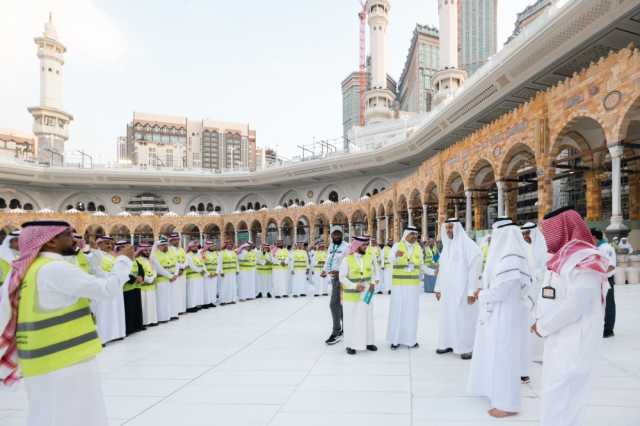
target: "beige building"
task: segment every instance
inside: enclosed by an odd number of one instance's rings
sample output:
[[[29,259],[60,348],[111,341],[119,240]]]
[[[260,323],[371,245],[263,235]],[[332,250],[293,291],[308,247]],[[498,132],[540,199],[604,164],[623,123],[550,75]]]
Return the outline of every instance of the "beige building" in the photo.
[[[37,156],[37,141],[34,135],[25,133],[10,129],[0,129],[0,158],[15,158],[25,160],[34,160]]]
[[[127,126],[126,149],[118,142],[118,160],[120,164],[129,161],[132,165],[152,167],[164,167],[177,169],[198,168],[215,171],[232,170],[246,170],[255,169],[256,132],[250,128],[250,124],[225,122],[209,120],[191,120],[183,116],[173,116],[134,112],[132,120]]]

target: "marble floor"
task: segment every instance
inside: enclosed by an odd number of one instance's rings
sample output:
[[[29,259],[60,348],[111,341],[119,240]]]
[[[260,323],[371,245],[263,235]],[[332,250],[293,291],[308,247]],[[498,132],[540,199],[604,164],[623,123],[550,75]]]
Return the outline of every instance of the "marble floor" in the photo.
[[[393,352],[383,343],[388,313],[388,295],[375,298],[375,320],[379,352],[346,356],[343,343],[329,348],[323,343],[331,326],[327,298],[260,300],[205,311],[185,316],[176,322],[157,327],[108,346],[99,357],[107,406],[111,424],[138,426],[262,425],[279,426],[437,425],[476,426],[499,424],[504,426],[537,424],[540,404],[540,366],[534,366],[531,385],[522,385],[523,412],[508,420],[492,421],[486,413],[488,401],[467,396],[465,388],[469,363],[450,355],[438,356],[434,353],[438,320],[438,306],[431,295],[422,295],[418,349]],[[605,341],[603,357],[597,368],[588,419],[588,426],[640,426],[640,285],[616,288],[618,311],[616,337]],[[10,390],[0,390],[0,426],[24,425],[27,406],[23,389],[19,386]]]

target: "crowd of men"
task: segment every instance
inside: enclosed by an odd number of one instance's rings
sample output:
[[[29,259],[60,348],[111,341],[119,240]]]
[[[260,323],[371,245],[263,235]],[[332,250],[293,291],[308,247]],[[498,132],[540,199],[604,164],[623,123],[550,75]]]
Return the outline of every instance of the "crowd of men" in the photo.
[[[612,274],[615,268],[615,252],[598,230],[590,230],[579,214],[568,208],[547,214],[539,227],[532,222],[519,226],[506,217],[496,219],[489,237],[477,244],[464,230],[458,219],[448,219],[440,229],[441,247],[432,239],[421,245],[417,228],[406,228],[400,241],[381,244],[365,236],[344,241],[341,227],[332,227],[329,247],[320,240],[309,249],[303,242],[287,249],[282,241],[256,248],[251,241],[236,246],[230,239],[219,249],[213,241],[182,243],[179,233],[159,237],[156,242],[132,245],[129,240],[116,241],[108,236],[100,236],[90,245],[65,222],[41,221],[24,223],[21,232],[10,233],[0,245],[0,380],[7,385],[25,378],[30,406],[29,425],[106,425],[106,416],[95,357],[105,344],[195,311],[262,298],[288,298],[329,295],[333,327],[328,346],[344,339],[346,352],[377,351],[372,312],[378,294],[390,294],[386,341],[392,350],[420,348],[417,336],[421,292],[432,291],[441,305],[436,354],[454,354],[471,361],[468,385],[469,393],[489,398],[491,417],[515,416],[521,407],[520,384],[529,382],[529,369],[534,361],[543,364],[542,425],[583,425],[591,375],[602,337],[612,337],[615,314]]]

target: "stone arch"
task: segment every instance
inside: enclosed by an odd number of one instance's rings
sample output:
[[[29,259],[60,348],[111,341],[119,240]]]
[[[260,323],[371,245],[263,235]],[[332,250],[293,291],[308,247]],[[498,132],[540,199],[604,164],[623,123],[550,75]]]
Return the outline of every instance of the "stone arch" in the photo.
[[[623,155],[622,162],[623,170],[621,182],[622,190],[622,215],[632,221],[640,220],[640,148],[636,148],[640,142],[640,96],[637,96],[634,100],[621,116],[618,124],[616,128],[616,141],[619,141],[628,148],[623,149]],[[608,209],[603,208],[603,215],[608,213]],[[608,201],[603,198],[602,205]]]
[[[375,177],[368,182],[364,187],[361,192],[360,197],[368,196],[371,197],[391,187],[391,183],[385,178],[379,177]]]
[[[133,236],[134,238],[134,244],[138,244],[142,242],[147,243],[153,243],[155,238],[154,237],[154,233],[153,228],[151,225],[143,223],[138,225],[134,230]]]
[[[284,207],[287,207],[295,204],[300,206],[304,205],[304,201],[303,197],[299,194],[297,190],[291,189],[281,196],[278,204]]]
[[[426,237],[435,237],[438,232],[439,208],[438,186],[434,181],[429,181],[426,186],[423,195],[423,202],[427,207],[427,222]]]
[[[249,230],[250,230],[250,240],[252,241],[258,246],[263,243],[262,242],[262,237],[263,233],[262,224],[258,219],[254,219],[251,223]]]
[[[462,175],[457,171],[452,171],[446,179],[446,183],[444,189],[446,202],[445,211],[447,217],[457,217],[466,227],[465,220],[465,211],[466,207],[465,200],[466,200],[464,182]]]
[[[184,225],[181,232],[182,236],[182,243],[186,245],[189,242],[193,240],[200,241],[200,228],[196,224],[190,223]]]
[[[90,244],[92,244],[98,236],[106,235],[106,233],[105,229],[102,225],[96,224],[90,224],[86,229],[84,233],[85,242],[86,241]]]
[[[267,202],[262,196],[255,193],[251,193],[245,195],[238,200],[235,205],[234,211],[242,211],[243,206],[245,210],[249,210],[250,208],[256,211],[260,210],[264,206],[268,206]]]
[[[303,242],[309,245],[310,241],[310,237],[311,223],[306,215],[300,215],[296,220],[296,242]]]
[[[6,189],[0,189],[0,198],[3,198],[5,200],[6,208],[11,208],[10,203],[14,199],[19,201],[19,208],[24,208],[24,205],[28,203],[34,207],[34,210],[41,210],[41,204],[36,201],[34,197],[25,192],[11,188]]]
[[[368,229],[368,216],[366,212],[358,207],[351,215],[351,222],[354,234],[354,236],[361,236],[369,234]]]
[[[274,245],[279,238],[278,223],[275,218],[269,218],[266,223],[266,240],[268,244]]]
[[[225,224],[224,231],[224,241],[231,241],[235,243],[235,228],[233,223],[229,222]]]
[[[332,201],[337,202],[344,198],[348,194],[341,187],[335,184],[331,184],[324,187],[318,194],[316,201],[319,205],[320,204],[325,201],[330,200],[330,196],[333,191],[337,194],[337,201],[331,200]]]
[[[131,235],[130,229],[126,225],[122,224],[115,224],[110,227],[109,234],[116,242],[120,240],[125,240],[130,241]]]
[[[220,199],[211,195],[200,194],[191,198],[184,206],[184,210],[183,214],[186,214],[191,211],[195,211],[204,214],[214,212],[220,213],[224,213],[224,203],[222,203]]]
[[[107,206],[111,205],[105,201],[102,197],[95,194],[96,193],[82,192],[76,192],[66,197],[58,206],[56,210],[62,212],[66,212],[68,206],[70,205],[77,209],[83,211],[85,210],[90,211],[86,208],[90,205],[88,204],[92,204],[96,207],[94,211],[98,211],[98,207],[101,206],[108,211]],[[83,209],[78,209],[78,203],[82,203],[86,207]]]
[[[172,233],[176,231],[176,226],[170,223],[166,223],[160,226],[159,235],[161,235],[167,237]]]
[[[287,247],[291,246],[293,243],[294,221],[288,216],[284,216],[280,221],[279,227],[281,239],[284,241],[284,245]]]
[[[221,233],[220,228],[217,224],[213,223],[208,223],[210,224],[205,225],[203,229],[203,233],[206,239],[210,240],[216,243],[217,246],[220,247],[220,241]]]

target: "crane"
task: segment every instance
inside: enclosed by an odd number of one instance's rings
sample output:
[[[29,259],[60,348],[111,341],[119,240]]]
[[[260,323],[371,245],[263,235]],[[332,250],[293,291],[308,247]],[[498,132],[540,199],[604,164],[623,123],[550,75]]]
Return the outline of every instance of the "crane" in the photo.
[[[366,75],[366,20],[367,12],[366,8],[367,4],[367,0],[361,0],[360,3],[362,8],[358,15],[360,22],[359,47],[359,85],[360,95],[359,124],[362,128],[365,124],[365,96],[367,80]]]

